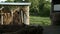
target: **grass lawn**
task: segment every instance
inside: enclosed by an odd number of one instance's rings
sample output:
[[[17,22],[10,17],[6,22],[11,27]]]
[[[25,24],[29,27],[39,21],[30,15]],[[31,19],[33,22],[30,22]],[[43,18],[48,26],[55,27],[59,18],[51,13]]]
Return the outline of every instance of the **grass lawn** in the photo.
[[[36,24],[44,26],[47,25],[51,25],[51,22],[49,17],[45,17],[35,16],[30,16],[30,24]]]

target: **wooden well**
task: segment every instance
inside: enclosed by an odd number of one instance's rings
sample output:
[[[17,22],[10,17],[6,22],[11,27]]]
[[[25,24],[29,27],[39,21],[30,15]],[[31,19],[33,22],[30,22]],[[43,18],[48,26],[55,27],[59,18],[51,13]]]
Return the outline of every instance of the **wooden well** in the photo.
[[[1,5],[0,10],[0,24],[3,25],[16,24],[20,24],[25,23],[23,24],[29,25],[29,7],[31,3],[0,3],[0,7]]]

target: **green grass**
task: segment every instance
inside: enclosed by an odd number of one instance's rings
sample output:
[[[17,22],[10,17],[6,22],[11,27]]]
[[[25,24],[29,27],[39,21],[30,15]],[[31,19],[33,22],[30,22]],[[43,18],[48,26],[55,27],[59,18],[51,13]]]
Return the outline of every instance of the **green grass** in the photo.
[[[45,17],[35,16],[30,16],[30,24],[37,24],[45,26],[46,25],[51,25],[51,22],[49,17]]]

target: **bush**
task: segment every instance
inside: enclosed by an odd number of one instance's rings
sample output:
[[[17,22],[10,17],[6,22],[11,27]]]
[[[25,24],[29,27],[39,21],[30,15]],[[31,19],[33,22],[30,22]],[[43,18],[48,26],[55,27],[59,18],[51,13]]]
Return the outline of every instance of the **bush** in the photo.
[[[33,8],[31,8],[30,11],[30,15],[37,16],[39,15],[39,9],[35,7]]]

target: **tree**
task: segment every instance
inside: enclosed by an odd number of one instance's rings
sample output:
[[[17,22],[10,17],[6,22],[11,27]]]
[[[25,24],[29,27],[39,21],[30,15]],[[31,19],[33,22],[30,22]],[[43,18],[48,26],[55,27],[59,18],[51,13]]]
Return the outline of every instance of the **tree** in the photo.
[[[39,0],[29,0],[31,3],[30,10],[30,14],[33,15],[38,15],[39,13]]]
[[[14,2],[14,0],[8,0],[5,2]]]
[[[20,0],[13,0],[16,2],[29,2],[29,0],[24,0],[26,1]]]
[[[40,16],[49,16],[50,14],[50,2],[45,0],[40,0],[39,3],[40,1],[39,6]]]

